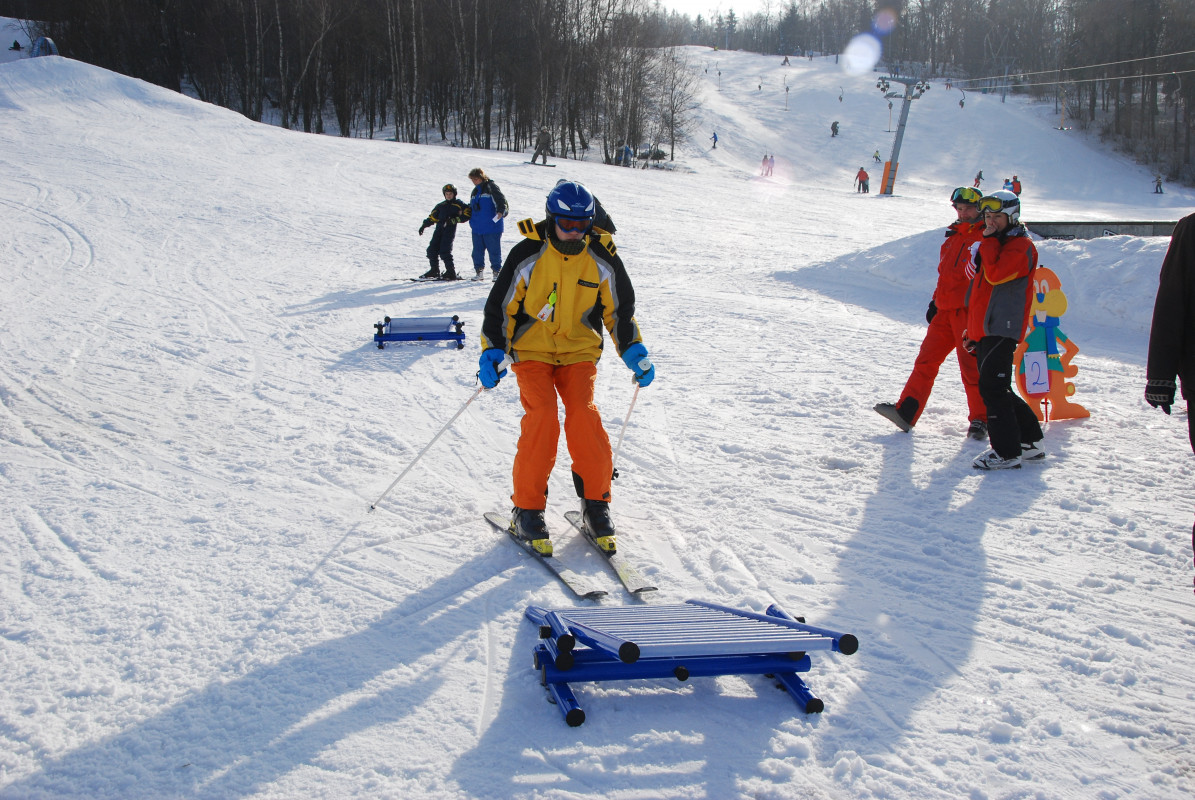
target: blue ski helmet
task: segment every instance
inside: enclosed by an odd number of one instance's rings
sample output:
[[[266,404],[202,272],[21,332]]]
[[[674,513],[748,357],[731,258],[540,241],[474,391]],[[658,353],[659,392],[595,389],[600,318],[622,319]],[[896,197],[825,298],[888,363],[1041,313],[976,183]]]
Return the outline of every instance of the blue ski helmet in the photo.
[[[561,180],[551,191],[547,197],[546,210],[549,220],[558,217],[575,220],[593,220],[595,213],[595,203],[593,195],[579,182]]]

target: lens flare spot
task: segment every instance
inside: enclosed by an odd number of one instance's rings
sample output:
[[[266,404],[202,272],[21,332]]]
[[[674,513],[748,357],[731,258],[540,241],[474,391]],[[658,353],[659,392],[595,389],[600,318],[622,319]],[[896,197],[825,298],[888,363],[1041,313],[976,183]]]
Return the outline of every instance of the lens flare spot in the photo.
[[[851,75],[861,75],[871,71],[881,58],[882,52],[882,46],[878,38],[870,34],[865,33],[854,36],[844,50],[842,60],[844,71]]]
[[[873,19],[873,30],[877,35],[884,36],[890,34],[894,29],[898,22],[898,14],[895,9],[883,8],[878,11]]]

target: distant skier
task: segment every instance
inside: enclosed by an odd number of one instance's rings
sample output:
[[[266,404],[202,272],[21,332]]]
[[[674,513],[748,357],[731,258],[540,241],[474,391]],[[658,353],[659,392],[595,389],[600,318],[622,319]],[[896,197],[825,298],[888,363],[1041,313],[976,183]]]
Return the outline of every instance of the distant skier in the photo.
[[[761,167],[760,176],[766,176],[767,174],[768,160],[768,156],[769,155],[765,154],[762,159],[761,163]]]
[[[712,149],[716,149],[718,141],[718,136],[715,130],[710,138],[713,142]]]
[[[536,159],[542,155],[543,159],[543,164],[547,166],[547,158],[551,151],[552,137],[549,130],[546,126],[540,128],[535,143],[535,150],[531,161],[532,165],[536,163]]]
[[[1011,191],[1019,197],[1021,193],[1022,189],[1022,185],[1017,175],[1014,174],[1011,181]]]
[[[1161,174],[1157,174],[1155,180],[1155,186],[1154,193],[1163,194],[1163,179]]]
[[[857,192],[862,193],[869,193],[869,175],[861,165],[855,177],[855,181],[857,188]]]
[[[1012,182],[1010,178],[1005,178],[1003,182],[1002,189],[1004,191],[1013,192],[1013,187]]]
[[[836,137],[839,132],[839,121],[833,121],[831,127],[832,137]]]
[[[774,155],[769,155],[768,157],[767,176],[772,176],[774,169],[775,162]]]
[[[874,162],[879,163],[882,161],[878,148],[873,154],[873,158]]]
[[[419,277],[425,279],[439,278],[445,280],[456,280],[458,276],[455,271],[452,251],[455,237],[457,224],[468,219],[470,215],[470,208],[457,198],[457,189],[451,184],[446,184],[442,189],[444,200],[436,205],[420,226],[418,233],[422,236],[426,227],[435,227],[430,243],[426,251],[431,266],[429,270]],[[439,260],[443,260],[445,271],[441,276],[439,265]]]
[[[981,169],[977,173],[974,179],[973,187],[977,189],[980,188],[980,185],[983,179],[983,173]]]

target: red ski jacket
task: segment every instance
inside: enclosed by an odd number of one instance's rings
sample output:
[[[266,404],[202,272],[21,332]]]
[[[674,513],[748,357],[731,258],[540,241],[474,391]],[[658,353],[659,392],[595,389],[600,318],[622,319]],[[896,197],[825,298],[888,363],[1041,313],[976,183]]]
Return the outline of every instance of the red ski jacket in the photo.
[[[971,256],[970,248],[973,243],[981,240],[984,223],[981,219],[973,224],[957,221],[948,227],[945,234],[945,240],[941,246],[938,270],[938,280],[933,298],[936,307],[940,310],[952,310],[964,307],[966,293],[970,283],[970,278],[966,268]]]

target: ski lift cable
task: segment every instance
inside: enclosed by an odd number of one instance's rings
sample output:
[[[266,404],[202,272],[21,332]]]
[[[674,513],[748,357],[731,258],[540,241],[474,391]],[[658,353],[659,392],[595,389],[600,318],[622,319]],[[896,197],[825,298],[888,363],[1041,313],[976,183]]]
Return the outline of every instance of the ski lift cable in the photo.
[[[1025,73],[1015,73],[1024,76],[1049,75],[1078,70],[1101,68],[1157,59],[1195,54],[1195,50],[1194,50],[1136,58],[1119,61],[1079,66]],[[961,79],[954,82],[966,84],[990,80],[1003,80],[1005,75],[993,75],[984,77]],[[1160,74],[1172,74],[1171,70]],[[1079,82],[1080,78],[1074,81]]]

